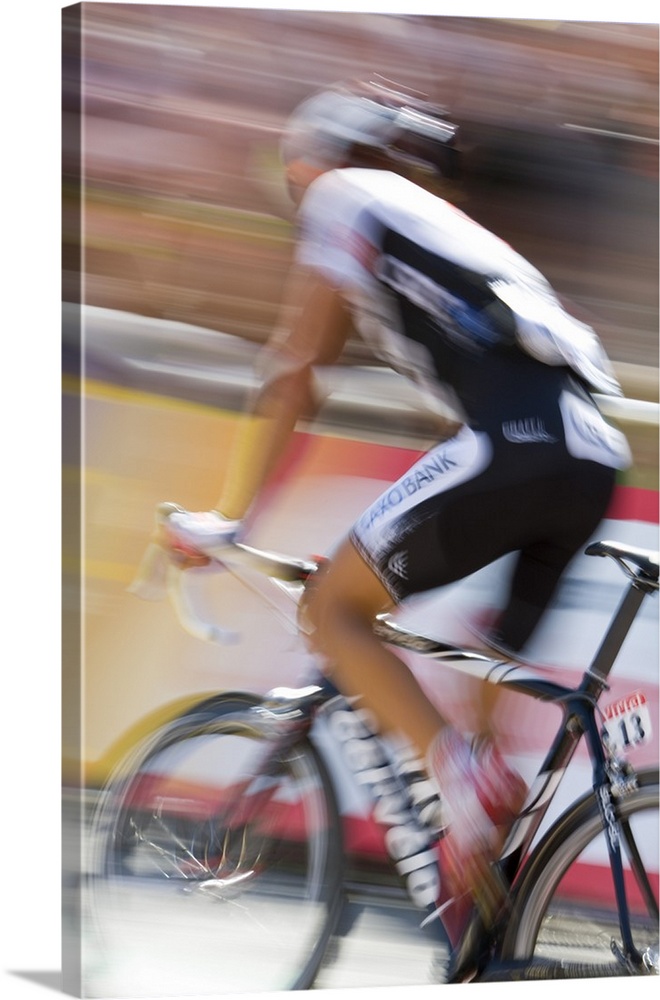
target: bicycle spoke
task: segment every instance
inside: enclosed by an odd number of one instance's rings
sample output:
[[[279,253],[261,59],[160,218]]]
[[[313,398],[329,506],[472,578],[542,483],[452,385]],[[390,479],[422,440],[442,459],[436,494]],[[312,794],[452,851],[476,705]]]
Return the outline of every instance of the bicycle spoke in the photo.
[[[299,745],[262,779],[254,776],[267,746],[254,730],[233,723],[229,712],[226,722],[214,718],[212,725],[180,725],[173,739],[170,733],[109,796],[97,827],[102,846],[102,869],[92,886],[93,910],[108,979],[99,985],[106,994],[136,996],[145,971],[150,969],[149,996],[159,987],[170,993],[172,980],[186,985],[180,992],[254,992],[308,987],[322,958],[338,911],[340,895],[338,815],[320,764],[309,744]]]
[[[655,895],[634,836],[629,821],[625,820],[620,823],[620,832],[625,845],[626,852],[637,885],[644,900],[645,905],[650,915],[655,917],[656,921],[660,920],[660,914],[657,896]]]

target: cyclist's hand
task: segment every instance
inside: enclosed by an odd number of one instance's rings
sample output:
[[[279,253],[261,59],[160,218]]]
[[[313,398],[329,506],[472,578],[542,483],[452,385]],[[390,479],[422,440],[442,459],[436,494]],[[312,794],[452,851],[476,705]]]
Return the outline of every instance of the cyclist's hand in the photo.
[[[168,528],[175,536],[177,540],[196,551],[204,553],[208,553],[229,547],[237,541],[242,527],[242,522],[238,520],[231,520],[224,517],[216,511],[196,512],[182,511],[174,511],[168,518]]]

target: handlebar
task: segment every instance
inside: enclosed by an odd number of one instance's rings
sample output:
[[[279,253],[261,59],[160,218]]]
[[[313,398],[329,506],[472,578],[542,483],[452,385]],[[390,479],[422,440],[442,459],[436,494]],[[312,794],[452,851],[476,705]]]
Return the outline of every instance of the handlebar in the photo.
[[[245,585],[250,585],[241,572],[246,569],[255,571],[290,590],[291,586],[303,587],[319,568],[319,562],[299,559],[260,549],[238,542],[206,551],[191,548],[179,539],[169,523],[171,513],[184,509],[174,503],[162,503],[156,507],[154,531],[134,578],[128,589],[130,593],[147,600],[169,599],[183,628],[197,639],[225,645],[238,641],[239,634],[200,617],[185,585],[186,575],[192,571],[213,572],[229,571]]]

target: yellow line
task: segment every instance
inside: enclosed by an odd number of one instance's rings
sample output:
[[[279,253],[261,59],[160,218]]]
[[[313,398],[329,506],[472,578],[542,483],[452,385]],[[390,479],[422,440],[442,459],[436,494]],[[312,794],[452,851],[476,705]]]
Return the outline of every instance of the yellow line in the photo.
[[[85,579],[100,579],[117,583],[122,583],[129,584],[133,579],[136,572],[137,566],[97,560],[86,560],[84,567],[84,575]],[[145,548],[147,539],[145,535]]]
[[[76,378],[72,376],[63,376],[63,391],[71,395],[78,395],[84,398],[103,399],[116,403],[129,403],[133,405],[156,406],[184,410],[235,416],[235,412],[203,403],[181,399],[167,395],[124,387],[92,379],[87,379],[82,383]]]

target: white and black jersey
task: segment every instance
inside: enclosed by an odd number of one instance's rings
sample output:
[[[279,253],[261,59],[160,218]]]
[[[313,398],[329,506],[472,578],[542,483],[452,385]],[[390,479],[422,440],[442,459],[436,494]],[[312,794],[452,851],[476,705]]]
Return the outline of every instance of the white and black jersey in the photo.
[[[327,172],[310,186],[299,213],[298,261],[320,272],[343,293],[352,308],[357,328],[378,356],[440,398],[448,394],[456,404],[454,379],[466,373],[454,370],[463,356],[467,360],[514,347],[549,366],[572,369],[578,378],[595,392],[619,395],[621,391],[606,354],[593,330],[567,313],[543,275],[509,245],[450,204],[392,172],[351,168]]]
[[[420,387],[432,409],[458,417],[464,426],[456,437],[437,446],[379,498],[354,526],[351,539],[396,600],[461,578],[511,551],[520,551],[509,608],[503,619],[502,644],[518,650],[533,630],[566,565],[602,519],[612,491],[616,470],[628,466],[631,457],[624,437],[604,421],[590,393],[620,394],[620,387],[595,332],[566,313],[544,276],[507,244],[443,200],[394,173],[350,168],[326,173],[310,186],[300,208],[297,257],[301,264],[319,272],[339,290],[351,308],[356,327],[377,356]]]

